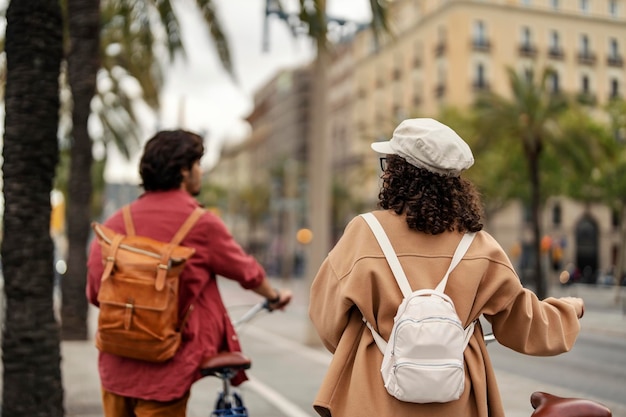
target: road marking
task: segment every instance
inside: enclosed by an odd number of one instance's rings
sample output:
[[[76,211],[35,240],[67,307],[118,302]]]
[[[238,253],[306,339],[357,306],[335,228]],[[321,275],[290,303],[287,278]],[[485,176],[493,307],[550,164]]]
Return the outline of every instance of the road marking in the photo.
[[[309,360],[327,366],[331,363],[332,356],[329,352],[311,348],[301,343],[299,343],[291,339],[257,328],[251,327],[245,329],[245,335],[253,337],[261,340],[265,343],[274,345],[291,352],[303,356]]]
[[[268,386],[264,384],[257,379],[249,375],[248,376],[249,379],[246,383],[246,388],[249,388],[265,399],[282,412],[285,417],[310,417],[313,416],[302,409]]]

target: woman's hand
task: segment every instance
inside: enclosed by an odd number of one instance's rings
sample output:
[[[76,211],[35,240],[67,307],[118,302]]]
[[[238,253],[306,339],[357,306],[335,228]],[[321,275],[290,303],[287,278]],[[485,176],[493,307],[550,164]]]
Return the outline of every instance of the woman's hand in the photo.
[[[582,318],[584,314],[584,303],[583,299],[576,297],[561,297],[560,300],[562,300],[568,303],[574,307],[578,318]]]

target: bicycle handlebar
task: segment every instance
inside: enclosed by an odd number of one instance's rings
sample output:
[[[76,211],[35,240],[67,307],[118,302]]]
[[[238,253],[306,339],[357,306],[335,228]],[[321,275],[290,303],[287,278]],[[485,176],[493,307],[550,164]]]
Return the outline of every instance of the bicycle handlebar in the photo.
[[[259,313],[264,310],[271,312],[282,309],[290,302],[292,298],[292,294],[288,294],[275,303],[270,303],[270,301],[266,299],[256,304],[252,307],[243,315],[232,323],[235,327],[247,323]]]

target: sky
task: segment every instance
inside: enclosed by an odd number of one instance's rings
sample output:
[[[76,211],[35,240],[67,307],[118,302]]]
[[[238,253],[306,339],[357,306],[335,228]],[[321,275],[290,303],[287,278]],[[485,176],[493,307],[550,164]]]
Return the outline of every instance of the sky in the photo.
[[[161,111],[156,117],[146,116],[143,124],[146,135],[150,136],[158,129],[184,128],[204,135],[208,151],[202,162],[205,168],[212,166],[219,156],[219,151],[224,144],[234,144],[244,139],[250,130],[244,119],[253,110],[253,94],[282,69],[297,67],[311,61],[314,56],[314,49],[310,40],[304,37],[294,40],[285,22],[273,15],[269,20],[269,51],[263,51],[262,44],[265,0],[215,0],[218,14],[229,42],[237,82],[233,80],[222,67],[197,13],[193,0],[184,0],[176,3],[176,9],[183,24],[183,40],[187,50],[186,60],[179,59],[168,67],[165,86],[161,96]],[[369,2],[365,0],[327,0],[327,10],[329,15],[365,22],[369,21]],[[109,156],[110,162],[105,173],[107,180],[137,182],[137,156],[127,163],[114,152]],[[288,10],[295,12],[298,2],[294,0],[283,0]]]

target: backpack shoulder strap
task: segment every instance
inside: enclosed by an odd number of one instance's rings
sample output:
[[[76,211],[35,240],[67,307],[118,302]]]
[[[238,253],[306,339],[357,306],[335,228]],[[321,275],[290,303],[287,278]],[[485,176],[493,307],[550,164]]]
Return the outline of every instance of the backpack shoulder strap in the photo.
[[[456,267],[467,251],[473,240],[475,236],[475,233],[466,233],[461,240],[454,254],[450,265],[446,273],[443,278],[440,282],[435,289],[435,291],[442,293],[444,292],[448,279],[450,272]]]
[[[196,207],[192,213],[188,217],[183,224],[179,229],[170,242],[171,245],[176,245],[180,244],[180,243],[195,224],[198,220],[206,211],[200,207]]]
[[[376,238],[385,256],[404,297],[408,297],[413,292],[400,263],[386,234],[380,223],[372,213],[360,214],[366,221]]]
[[[130,209],[130,204],[126,204],[128,205],[123,206],[122,211],[124,222],[127,237],[128,236],[135,236],[135,231]]]

